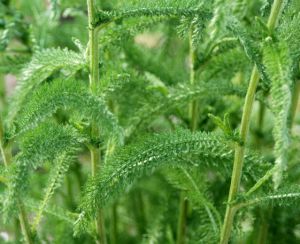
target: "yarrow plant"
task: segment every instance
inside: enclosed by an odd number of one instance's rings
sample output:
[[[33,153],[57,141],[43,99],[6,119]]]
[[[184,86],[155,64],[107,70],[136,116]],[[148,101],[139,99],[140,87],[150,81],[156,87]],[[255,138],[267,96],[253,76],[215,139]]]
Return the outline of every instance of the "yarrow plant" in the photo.
[[[0,237],[1,243],[165,243],[175,244],[200,243],[300,243],[300,221],[299,217],[300,190],[299,179],[300,159],[299,109],[300,77],[300,2],[296,0],[211,0],[207,1],[191,0],[71,0],[29,1],[5,0],[0,2],[0,156]]]

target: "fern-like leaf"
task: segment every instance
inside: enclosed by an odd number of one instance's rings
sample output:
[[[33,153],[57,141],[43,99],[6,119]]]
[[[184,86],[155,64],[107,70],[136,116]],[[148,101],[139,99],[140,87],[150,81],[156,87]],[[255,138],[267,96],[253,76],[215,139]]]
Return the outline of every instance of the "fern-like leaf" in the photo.
[[[36,215],[32,228],[35,231],[38,226],[40,221],[49,201],[54,193],[55,189],[59,188],[63,180],[65,175],[68,170],[70,165],[74,160],[75,159],[71,156],[66,154],[62,154],[56,159],[54,163],[55,167],[52,170],[52,172],[49,178],[49,181],[45,190],[44,198],[41,202],[37,212]]]
[[[82,68],[86,66],[86,61],[84,55],[67,49],[63,49],[57,48],[57,49],[51,48],[53,49],[46,49],[38,52],[34,54],[31,61],[24,68],[21,73],[20,78],[17,84],[16,90],[11,102],[9,118],[10,122],[21,108],[26,98],[34,88],[35,88],[42,82],[55,72],[63,69],[65,73],[69,76],[73,75],[77,71]]]
[[[208,18],[210,15],[206,9],[202,6],[198,7],[194,4],[190,4],[187,2],[183,2],[183,4],[180,4],[180,1],[176,1],[170,2],[171,5],[166,4],[163,0],[160,5],[158,2],[141,3],[140,6],[136,6],[129,8],[122,9],[110,11],[98,11],[94,20],[92,24],[95,27],[105,24],[113,22],[117,22],[121,20],[129,18],[146,17],[180,17],[201,16],[204,18]]]
[[[267,90],[270,85],[270,81],[269,78],[266,74],[264,65],[262,61],[262,55],[258,45],[255,42],[251,37],[249,33],[237,22],[233,22],[235,23],[229,26],[231,27],[229,27],[233,33],[239,40],[247,56],[256,66],[260,74],[261,78],[263,81],[263,88]]]
[[[14,74],[19,72],[29,60],[31,56],[27,55],[6,55],[0,54],[0,72],[5,74],[6,73],[12,73]]]
[[[84,139],[77,133],[75,129],[69,126],[62,127],[54,123],[43,123],[35,129],[23,135],[20,145],[21,152],[16,156],[15,163],[11,165],[9,172],[8,192],[5,200],[4,209],[5,214],[4,218],[7,219],[9,215],[13,210],[16,203],[17,196],[21,197],[25,194],[28,184],[29,171],[36,168],[46,162],[52,162],[61,155],[65,153],[71,154],[78,150],[78,146]]]
[[[84,85],[77,81],[71,80],[56,80],[48,84],[45,84],[38,89],[32,96],[30,100],[26,103],[26,107],[21,111],[16,118],[15,127],[14,129],[16,134],[24,133],[26,131],[35,127],[53,114],[59,109],[67,109],[74,113],[79,118],[90,120],[89,122],[94,122],[100,129],[103,136],[107,136],[114,132],[117,136],[121,137],[121,130],[115,117],[108,109],[105,103],[102,99],[91,94]]]
[[[212,230],[216,233],[220,232],[221,222],[221,217],[218,211],[205,195],[203,183],[201,182],[199,185],[199,181],[202,178],[198,171],[193,171],[183,168],[180,168],[169,171],[165,170],[167,171],[165,173],[169,182],[176,187],[186,192],[188,198],[191,202],[193,208],[200,209],[204,208],[209,219],[211,224]]]
[[[47,216],[52,216],[56,218],[69,224],[73,224],[76,219],[79,216],[75,213],[69,212],[68,210],[61,208],[55,205],[51,205],[44,208],[44,214],[49,215]],[[24,202],[24,204],[27,208],[32,210],[36,212],[39,211],[40,207],[40,205],[37,201],[30,199],[26,199]]]
[[[273,134],[275,141],[275,146],[274,151],[276,158],[276,162],[279,166],[277,171],[274,174],[273,179],[275,184],[275,188],[277,188],[281,182],[282,172],[286,167],[286,153],[289,146],[289,141],[288,120],[289,112],[291,101],[291,83],[292,85],[290,74],[291,62],[286,44],[284,42],[279,44],[270,44],[265,47],[264,52],[264,61],[266,68],[267,73],[270,78],[272,82],[271,92],[272,100],[272,108],[275,116],[274,123]]]
[[[234,94],[242,96],[244,95],[244,90],[240,87],[234,86],[231,84],[218,83],[214,84],[206,83],[202,83],[195,86],[181,86],[177,87],[164,99],[162,99],[155,104],[147,105],[141,108],[133,118],[128,129],[126,133],[131,134],[133,130],[135,130],[143,125],[147,124],[152,120],[155,115],[162,114],[168,111],[177,106],[181,106],[192,100],[196,99],[200,99],[204,97],[217,95],[234,95]]]
[[[214,164],[219,171],[223,167],[223,172],[227,172],[224,169],[230,165],[233,157],[233,151],[231,147],[223,136],[213,133],[199,132],[194,134],[187,130],[179,130],[178,132],[156,135],[151,137],[138,143],[132,145],[118,151],[111,157],[105,165],[100,174],[95,178],[90,179],[85,189],[81,205],[81,212],[80,218],[76,223],[75,233],[81,233],[87,225],[86,221],[90,216],[94,216],[98,209],[105,206],[106,203],[114,198],[135,180],[146,173],[150,173],[159,167],[166,165],[170,167],[189,165],[198,163],[199,167],[207,165],[212,166]],[[189,155],[197,156],[197,162],[189,161]],[[246,163],[259,169],[259,164],[252,162]],[[250,161],[254,158],[246,157],[246,161]]]
[[[300,190],[298,185],[289,185],[288,187],[284,187],[280,188],[273,192],[269,193],[260,193],[251,195],[248,197],[244,197],[243,195],[238,198],[239,203],[237,203],[237,208],[249,207],[257,205],[263,205],[267,206],[272,205],[287,206],[295,204],[299,204],[300,200]]]

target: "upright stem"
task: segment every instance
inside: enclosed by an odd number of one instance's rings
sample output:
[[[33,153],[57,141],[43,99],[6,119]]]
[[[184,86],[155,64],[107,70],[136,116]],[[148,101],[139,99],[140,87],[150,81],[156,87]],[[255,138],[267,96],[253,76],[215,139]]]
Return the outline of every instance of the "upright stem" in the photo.
[[[103,211],[101,210],[100,210],[97,215],[96,219],[95,220],[96,233],[97,239],[97,243],[104,244],[106,243],[106,236]],[[100,159],[101,157],[99,148],[92,148],[90,149],[91,157],[91,173],[93,177],[97,174],[98,164],[100,164]]]
[[[295,86],[293,90],[292,100],[291,109],[290,124],[290,128],[292,128],[292,125],[295,119],[297,111],[298,104],[299,100],[300,92],[300,80],[298,80],[300,79],[296,80]]]
[[[99,81],[99,55],[98,38],[98,34],[97,30],[93,26],[93,22],[95,18],[95,5],[94,0],[87,0],[88,15],[89,39],[89,44],[88,48],[89,52],[89,60],[90,82],[90,88],[92,92],[94,92]],[[104,244],[106,243],[105,228],[104,222],[103,215],[102,211],[99,211],[98,215],[95,221],[97,240],[98,243]],[[91,158],[91,173],[93,177],[97,174],[97,170],[100,163],[100,149],[94,145],[90,150]],[[97,126],[93,124],[91,129],[91,133],[92,137],[98,134]]]
[[[189,50],[190,68],[190,81],[191,85],[194,85],[195,83],[195,70],[196,52],[193,44],[192,31],[192,26],[190,31],[189,38]],[[198,103],[197,101],[193,101],[189,106],[190,120],[191,121],[190,128],[193,132],[194,131],[197,129],[198,117]]]
[[[186,222],[188,210],[188,201],[185,197],[184,193],[182,191],[180,197],[179,217],[177,229],[177,244],[181,244],[185,243],[186,227]],[[190,68],[190,81],[191,85],[194,85],[195,81],[195,63],[196,53],[193,45],[193,41],[192,34],[193,26],[191,26],[189,36],[189,54],[190,64],[189,62]],[[189,104],[190,129],[191,131],[195,131],[197,129],[198,117],[198,101],[194,101]]]
[[[19,215],[19,219],[21,227],[22,232],[25,239],[25,242],[28,244],[32,244],[35,242],[33,242],[31,234],[30,229],[28,222],[27,215],[23,205],[20,201],[19,199],[18,201]]]
[[[113,205],[111,209],[111,217],[110,234],[110,242],[111,244],[115,244],[119,243],[117,241],[117,231],[118,233],[117,226],[117,217],[118,219],[117,212],[117,205],[116,203],[114,204]]]
[[[177,237],[176,244],[181,244],[185,243],[186,226],[186,222],[188,209],[188,201],[186,198],[184,193],[182,191],[180,195],[179,217],[177,229]]]
[[[229,193],[228,200],[228,204],[226,210],[224,221],[221,233],[220,244],[227,244],[229,240],[231,232],[236,209],[230,204],[234,199],[238,193],[241,177],[244,158],[245,146],[246,141],[249,129],[250,122],[250,118],[254,101],[256,89],[258,84],[259,78],[259,73],[256,66],[254,66],[251,76],[245,100],[240,130],[240,137],[243,143],[244,144],[236,144],[234,162]],[[278,17],[280,13],[284,0],[274,0],[268,22],[268,27],[271,33],[273,31],[277,22]]]
[[[87,0],[88,13],[88,17],[89,25],[88,23],[89,33],[89,48],[88,46],[89,54],[89,58],[90,78],[90,87],[93,92],[96,86],[99,81],[99,59],[98,38],[98,34],[97,29],[94,28],[92,23],[95,17],[95,9],[94,0]]]

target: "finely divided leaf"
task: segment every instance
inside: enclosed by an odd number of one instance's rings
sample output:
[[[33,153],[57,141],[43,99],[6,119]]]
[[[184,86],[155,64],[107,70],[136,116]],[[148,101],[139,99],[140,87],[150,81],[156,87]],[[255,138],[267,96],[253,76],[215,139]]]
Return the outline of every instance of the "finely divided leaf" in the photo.
[[[279,164],[278,170],[274,175],[273,179],[275,184],[275,189],[279,186],[282,176],[282,171],[286,169],[286,156],[287,150],[289,146],[289,137],[288,120],[291,101],[291,86],[292,82],[290,77],[291,61],[289,55],[288,49],[285,43],[274,44],[272,43],[267,45],[264,49],[264,63],[266,67],[267,74],[272,82],[271,86],[272,108],[275,117],[274,122],[273,134],[275,142],[275,146],[274,151],[276,158],[276,164]]]
[[[51,48],[40,51],[34,54],[30,62],[23,69],[19,78],[15,92],[10,105],[9,121],[11,121],[15,116],[21,109],[25,100],[26,100],[31,92],[44,81],[55,72],[63,69],[67,76],[71,76],[77,71],[81,69],[86,66],[86,61],[83,54],[79,53],[66,49],[55,48]]]

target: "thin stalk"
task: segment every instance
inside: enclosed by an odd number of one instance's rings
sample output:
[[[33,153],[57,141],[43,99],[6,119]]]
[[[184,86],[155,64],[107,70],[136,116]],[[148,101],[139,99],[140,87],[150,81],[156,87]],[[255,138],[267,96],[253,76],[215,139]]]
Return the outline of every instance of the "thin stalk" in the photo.
[[[4,74],[0,74],[0,108],[1,110],[4,105],[5,103],[5,79]]]
[[[0,116],[0,150],[3,161],[5,167],[8,167],[8,163],[4,147],[3,142],[4,130],[2,120]]]
[[[90,88],[93,93],[96,88],[99,81],[99,58],[98,35],[98,31],[93,26],[93,22],[95,18],[95,4],[94,0],[87,0],[88,16],[89,40],[89,44],[88,48],[89,52],[89,61],[90,83]],[[99,211],[98,215],[95,220],[96,231],[97,241],[101,244],[106,244],[105,228],[103,215],[103,211]],[[100,164],[100,149],[97,147],[93,147],[90,149],[91,159],[91,175],[94,177],[97,173],[98,167]],[[98,133],[97,127],[94,125],[92,125],[91,132],[92,137],[96,136]]]
[[[110,234],[110,243],[112,244],[116,244],[118,243],[117,234],[118,233],[117,226],[117,218],[118,220],[117,211],[117,203],[113,204],[113,205],[111,209],[111,217]]]
[[[268,227],[268,222],[266,219],[266,214],[264,214],[263,210],[260,206],[259,211],[261,213],[257,219],[255,221],[255,225],[257,226],[257,230],[255,234],[256,237],[257,233],[258,233],[257,243],[262,244],[263,244],[266,239],[263,237],[267,236],[269,225]],[[257,145],[261,150],[263,143],[263,137],[262,139],[263,131],[263,126],[265,115],[266,107],[262,101],[260,101],[259,104],[258,119],[258,123],[256,137]],[[254,186],[258,188],[251,188],[247,193],[247,194],[252,191],[259,188],[261,186],[256,184]],[[265,181],[265,178],[263,178],[261,182],[262,185]],[[274,174],[271,172],[270,177]]]
[[[249,129],[250,122],[250,118],[254,102],[255,94],[259,79],[259,73],[256,66],[254,66],[251,76],[245,100],[240,130],[240,137],[243,143],[244,144],[236,144],[235,151],[234,162],[229,193],[228,199],[228,203],[232,202],[236,196],[238,192],[241,179],[244,158],[245,146],[246,141]],[[223,226],[221,233],[220,242],[222,244],[227,244],[230,238],[234,217],[236,212],[236,208],[230,204],[227,204]],[[271,33],[273,31],[277,22],[278,17],[281,11],[284,0],[274,0],[267,25]]]
[[[257,144],[258,145],[262,145],[262,140],[261,136],[263,133],[263,126],[265,115],[266,108],[264,104],[260,101],[259,104],[258,121],[256,138]]]
[[[272,214],[272,212],[273,208],[269,208],[267,211],[267,212],[261,210],[261,217],[262,221],[259,225],[259,227],[257,239],[257,244],[263,244],[267,243],[268,232],[269,226],[269,219]]]
[[[74,210],[75,206],[75,204],[73,190],[72,185],[73,187],[72,181],[72,177],[71,175],[67,175],[66,180],[65,178],[66,183],[67,193],[66,204],[69,208],[70,209]]]
[[[31,235],[30,228],[28,222],[27,215],[23,205],[20,201],[19,199],[18,201],[19,215],[19,219],[21,227],[22,232],[25,239],[25,242],[28,244],[32,244],[34,243],[32,239],[33,239]]]
[[[104,244],[106,243],[106,240],[104,218],[103,212],[104,211],[100,210],[96,219],[95,220],[96,233],[97,239],[97,243]],[[93,177],[97,174],[98,164],[100,164],[100,159],[101,157],[99,148],[92,148],[90,149],[91,157],[91,168],[92,172],[91,173]]]
[[[134,206],[134,210],[135,209],[138,211],[134,211],[137,224],[138,230],[139,235],[142,237],[146,230],[147,222],[145,210],[145,205],[144,201],[143,196],[140,190],[139,190],[135,193],[134,193],[133,197],[134,203],[133,201]]]
[[[259,103],[260,107],[259,110],[258,123],[258,127],[261,132],[262,130],[263,123],[264,121],[265,109],[265,105],[261,102]]]
[[[4,148],[2,141],[1,139],[0,141],[0,150],[2,157],[4,166],[7,167],[8,165],[6,154]]]
[[[21,228],[23,235],[27,244],[33,244],[33,240],[32,233],[31,233],[27,218],[27,215],[22,203],[18,198],[17,200],[17,204],[19,211],[19,215],[18,215]],[[9,164],[9,159],[6,154],[3,142],[3,134],[4,136],[3,124],[1,118],[0,119],[0,150],[1,154],[4,164],[5,168],[7,168]]]
[[[179,216],[177,228],[177,239],[176,243],[181,244],[185,243],[186,229],[186,222],[188,211],[188,201],[185,196],[186,195],[182,192],[181,191],[180,197]],[[193,26],[191,26],[189,34],[189,57],[190,61],[189,65],[190,71],[190,82],[193,86],[195,82],[195,64],[196,54],[193,42],[192,32],[193,30]],[[195,131],[197,129],[198,119],[198,102],[194,101],[189,104],[189,108],[190,126],[191,131]]]
[[[185,243],[186,226],[186,222],[188,210],[188,201],[185,196],[183,192],[181,192],[180,197],[180,205],[179,220],[177,228],[177,237],[176,244],[181,244]]]
[[[88,19],[89,25],[88,23],[89,33],[89,44],[88,48],[89,52],[89,56],[90,86],[91,90],[94,91],[98,82],[99,82],[99,57],[98,36],[98,31],[94,28],[92,24],[95,17],[95,9],[94,0],[87,0],[88,14]]]
[[[296,80],[295,86],[293,90],[292,98],[291,109],[290,123],[290,127],[291,129],[296,116],[299,99],[300,93],[300,80]]]
[[[190,68],[190,81],[191,85],[194,85],[195,83],[195,69],[196,53],[193,42],[192,31],[192,26],[190,31],[189,38],[189,50]],[[190,123],[190,128],[193,132],[194,131],[197,129],[198,117],[198,101],[193,101],[189,106],[189,113],[191,124]]]

